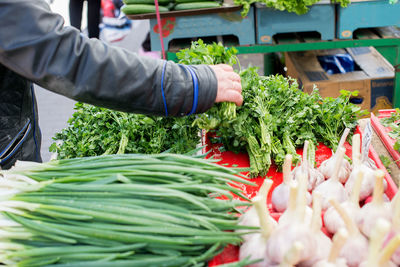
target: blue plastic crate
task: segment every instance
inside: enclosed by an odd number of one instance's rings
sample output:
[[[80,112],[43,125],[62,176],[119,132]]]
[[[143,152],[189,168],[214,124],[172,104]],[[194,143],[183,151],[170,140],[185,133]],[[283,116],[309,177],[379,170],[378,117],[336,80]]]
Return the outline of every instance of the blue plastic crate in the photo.
[[[338,7],[337,37],[340,39],[349,39],[353,37],[353,33],[356,29],[363,28],[383,27],[390,26],[400,26],[400,2],[391,5],[388,0],[383,0],[381,1],[373,1],[353,2],[346,7]]]
[[[165,50],[168,50],[168,44],[172,39],[191,38],[212,36],[235,35],[238,39],[239,45],[250,45],[255,44],[255,23],[253,6],[246,17],[242,18],[239,11],[235,12],[220,13],[201,15],[186,16],[169,18],[163,18],[161,23],[163,26],[167,31],[164,35],[164,42]],[[150,19],[150,27],[151,49],[153,51],[161,51],[161,46],[157,26],[157,19]]]
[[[276,34],[283,33],[306,32],[311,32],[315,31],[321,33],[321,40],[332,40],[335,36],[335,6],[330,4],[318,4],[311,6],[309,11],[305,14],[301,15],[285,11],[280,11],[272,8],[268,8],[260,4],[256,4],[256,18],[257,28],[256,32],[257,40],[256,40],[258,44],[268,44],[272,43],[272,37]]]

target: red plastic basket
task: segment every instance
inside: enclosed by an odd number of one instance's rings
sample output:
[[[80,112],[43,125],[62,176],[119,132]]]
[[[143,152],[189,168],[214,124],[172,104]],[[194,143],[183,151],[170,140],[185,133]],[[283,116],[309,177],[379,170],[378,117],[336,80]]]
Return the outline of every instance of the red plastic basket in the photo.
[[[387,149],[392,157],[395,161],[398,167],[400,167],[400,153],[393,148],[394,145],[396,141],[390,137],[389,138],[388,134],[391,130],[390,127],[385,127],[381,124],[380,120],[383,118],[390,117],[393,112],[394,114],[395,110],[393,109],[388,109],[386,110],[379,110],[379,114],[380,115],[376,116],[372,113],[371,114],[371,124]]]

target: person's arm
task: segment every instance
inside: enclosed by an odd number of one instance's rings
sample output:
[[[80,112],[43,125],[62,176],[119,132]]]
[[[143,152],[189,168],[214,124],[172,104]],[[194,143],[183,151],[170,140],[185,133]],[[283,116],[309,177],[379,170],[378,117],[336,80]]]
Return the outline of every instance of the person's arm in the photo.
[[[71,27],[64,27],[62,17],[51,12],[48,5],[42,0],[38,1],[26,0],[0,0],[0,63],[18,74],[47,89],[76,100],[96,105],[123,111],[150,114],[165,115],[164,101],[161,91],[161,82],[163,86],[165,99],[169,115],[179,116],[187,114],[191,111],[193,103],[193,89],[192,76],[185,68],[174,63],[139,56],[126,50],[110,46],[96,39],[89,39],[85,37],[77,30]],[[232,79],[225,73],[219,74],[218,81],[215,72],[208,65],[192,66],[199,81],[199,94],[196,113],[204,112],[212,106],[217,97],[217,84]]]

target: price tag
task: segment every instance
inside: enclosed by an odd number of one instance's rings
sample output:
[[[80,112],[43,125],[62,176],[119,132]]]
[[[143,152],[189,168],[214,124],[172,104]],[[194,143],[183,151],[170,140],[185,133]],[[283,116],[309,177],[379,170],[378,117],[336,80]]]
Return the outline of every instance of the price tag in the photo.
[[[362,162],[364,162],[368,157],[369,149],[372,139],[373,134],[371,124],[372,123],[368,122],[364,130],[362,137],[362,151],[361,149],[362,157]]]

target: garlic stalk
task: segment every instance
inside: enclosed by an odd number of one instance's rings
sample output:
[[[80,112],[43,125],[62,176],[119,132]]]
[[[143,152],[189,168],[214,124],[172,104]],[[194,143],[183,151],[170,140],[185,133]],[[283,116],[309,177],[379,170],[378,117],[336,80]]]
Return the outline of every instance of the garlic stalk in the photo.
[[[369,167],[361,162],[360,147],[360,134],[354,134],[352,142],[353,143],[352,150],[352,161],[353,159],[352,171],[345,185],[346,192],[350,195],[352,191],[359,172],[362,171],[364,177],[362,182],[359,197],[359,201],[362,201],[369,197],[372,194],[375,182],[375,177],[374,170]]]
[[[255,206],[253,205],[242,215],[241,216],[238,223],[240,225],[247,226],[260,227],[260,222]],[[261,199],[266,203],[267,201],[267,196],[273,183],[271,179],[265,179],[259,190],[258,194],[255,198],[257,197]],[[272,226],[276,226],[277,222],[272,218],[267,210],[266,216],[268,221]],[[242,236],[245,241],[249,238],[251,238],[251,234],[246,234]],[[236,230],[236,232],[246,232],[249,230]]]
[[[239,253],[239,259],[242,260],[247,258],[250,260],[263,259],[262,261],[249,265],[251,267],[262,267],[267,266],[271,263],[266,255],[267,247],[267,243],[268,239],[272,232],[275,226],[269,219],[269,214],[265,200],[262,196],[255,196],[252,200],[257,216],[261,230],[260,232],[256,233],[249,234],[247,239],[243,243],[240,248]]]
[[[346,261],[344,258],[340,258],[339,255],[342,248],[348,238],[348,233],[344,228],[340,228],[334,236],[332,246],[328,256],[327,259],[322,260],[311,266],[316,267],[347,267]]]
[[[295,242],[286,254],[285,254],[283,262],[279,264],[279,267],[292,267],[296,266],[299,262],[301,258],[301,254],[304,249],[304,246],[299,242]]]
[[[392,219],[392,228],[390,233],[387,238],[391,240],[390,241],[388,245],[395,239],[400,235],[400,199],[399,194],[400,196],[400,189],[393,198],[391,203],[393,216]],[[392,254],[391,259],[394,263],[400,266],[400,248],[397,248]]]
[[[380,253],[385,237],[389,231],[390,229],[390,222],[384,219],[378,219],[378,220],[375,224],[373,229],[371,231],[369,246],[368,252],[368,256],[366,261],[360,264],[360,267],[371,267],[384,266],[380,265],[379,266],[380,257]]]
[[[324,176],[321,172],[314,168],[314,167],[310,162],[310,160],[308,154],[310,142],[307,139],[304,143],[303,153],[301,165],[300,165],[295,168],[294,169],[292,173],[295,179],[297,179],[296,177],[298,176],[300,172],[305,174],[307,176],[308,184],[308,191],[311,191],[325,180]]]
[[[385,266],[392,263],[395,266],[399,266],[399,264],[397,260],[393,257],[396,250],[397,251],[399,249],[400,245],[400,234],[399,234],[395,236],[389,241],[389,242],[383,249],[380,254],[379,259],[379,266]],[[392,262],[389,261],[392,260]]]

